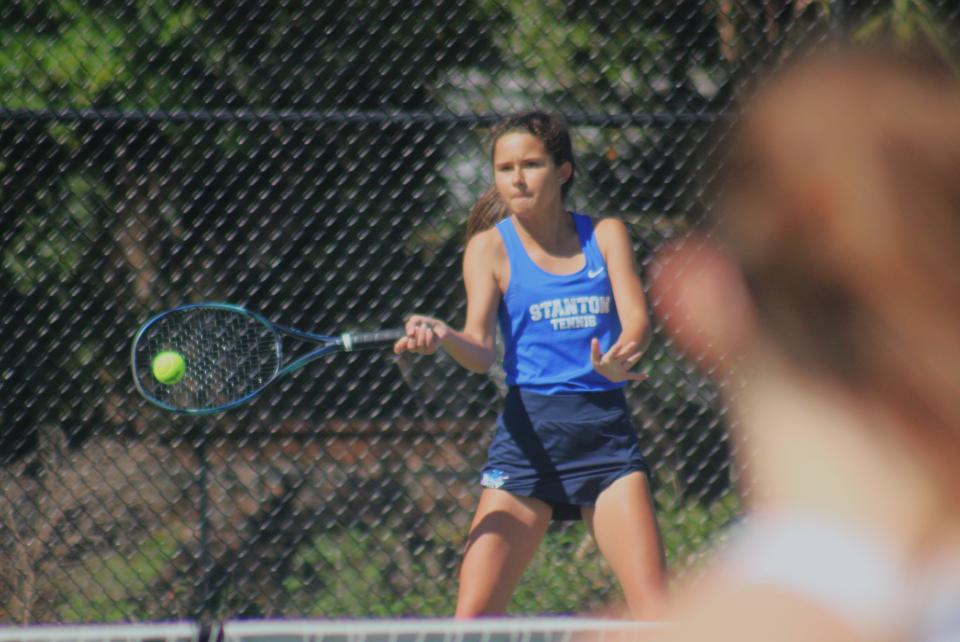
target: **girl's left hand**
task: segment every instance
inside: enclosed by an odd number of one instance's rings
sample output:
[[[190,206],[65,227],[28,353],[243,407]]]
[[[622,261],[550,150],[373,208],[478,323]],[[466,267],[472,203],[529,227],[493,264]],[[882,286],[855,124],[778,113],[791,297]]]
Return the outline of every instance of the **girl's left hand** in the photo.
[[[614,344],[605,354],[601,354],[600,347],[598,339],[594,338],[591,343],[591,360],[594,369],[609,380],[616,383],[624,381],[642,381],[648,378],[647,374],[631,371],[632,367],[637,363],[643,354],[637,342],[630,342],[622,345],[618,343]]]

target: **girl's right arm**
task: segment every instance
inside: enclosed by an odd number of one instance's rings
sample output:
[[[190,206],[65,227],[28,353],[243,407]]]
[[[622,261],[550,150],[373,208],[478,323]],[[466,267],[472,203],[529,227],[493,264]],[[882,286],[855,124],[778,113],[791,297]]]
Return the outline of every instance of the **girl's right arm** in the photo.
[[[394,352],[398,354],[406,351],[422,354],[433,354],[440,347],[465,368],[478,373],[486,372],[495,362],[496,313],[501,294],[496,271],[498,265],[503,265],[503,261],[497,260],[504,251],[495,228],[474,235],[468,242],[464,252],[463,277],[467,300],[467,312],[464,328],[459,332],[440,320],[422,315],[412,315],[405,324],[406,335],[395,343]]]

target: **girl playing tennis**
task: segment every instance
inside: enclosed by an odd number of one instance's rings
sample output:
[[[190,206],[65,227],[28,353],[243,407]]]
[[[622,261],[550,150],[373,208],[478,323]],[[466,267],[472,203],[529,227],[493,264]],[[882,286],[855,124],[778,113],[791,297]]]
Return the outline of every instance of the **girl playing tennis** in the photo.
[[[530,112],[506,118],[494,128],[492,158],[495,181],[469,214],[463,271],[468,307],[463,330],[455,330],[441,320],[416,314],[406,321],[407,336],[395,343],[395,352],[434,353],[440,347],[470,371],[485,372],[496,360],[495,337],[498,323],[505,342],[504,367],[509,388],[482,474],[483,491],[470,530],[462,567],[456,615],[464,617],[504,613],[521,576],[543,538],[550,519],[583,519],[622,586],[631,615],[648,618],[660,611],[666,584],[664,562],[649,489],[647,465],[641,455],[622,391],[626,381],[644,378],[631,371],[648,339],[649,323],[641,283],[635,271],[632,247],[625,225],[615,219],[598,220],[565,209],[564,198],[573,184],[575,167],[570,136],[563,122],[545,113]]]

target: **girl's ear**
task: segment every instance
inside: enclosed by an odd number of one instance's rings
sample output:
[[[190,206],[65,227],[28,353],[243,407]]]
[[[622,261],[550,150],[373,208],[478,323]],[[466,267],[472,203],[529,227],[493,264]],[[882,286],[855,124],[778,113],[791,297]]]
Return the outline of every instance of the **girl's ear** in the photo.
[[[561,184],[565,184],[571,177],[573,173],[573,166],[571,162],[567,161],[560,165],[559,169],[561,180]]]
[[[735,363],[737,356],[743,353],[757,332],[756,314],[754,306],[739,270],[731,259],[717,246],[706,237],[695,236],[670,244],[657,251],[650,269],[651,301],[658,316],[677,346],[708,372],[718,371],[722,374]]]

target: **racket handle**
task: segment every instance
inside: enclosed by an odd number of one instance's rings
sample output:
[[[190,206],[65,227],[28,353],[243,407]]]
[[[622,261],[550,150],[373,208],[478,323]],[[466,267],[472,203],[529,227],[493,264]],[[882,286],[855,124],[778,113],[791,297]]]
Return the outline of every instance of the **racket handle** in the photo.
[[[392,344],[405,335],[404,330],[398,329],[396,330],[383,330],[371,332],[347,333],[340,336],[345,351],[352,351],[386,346]]]

